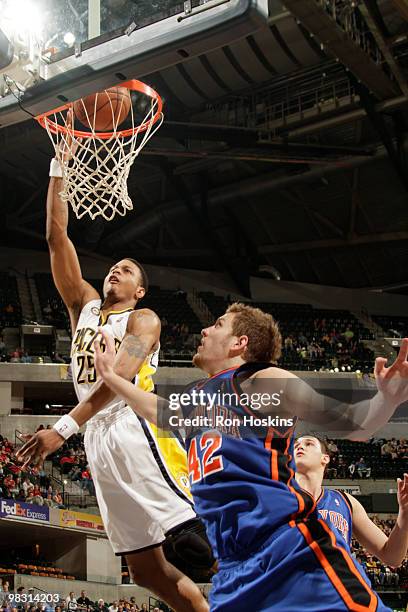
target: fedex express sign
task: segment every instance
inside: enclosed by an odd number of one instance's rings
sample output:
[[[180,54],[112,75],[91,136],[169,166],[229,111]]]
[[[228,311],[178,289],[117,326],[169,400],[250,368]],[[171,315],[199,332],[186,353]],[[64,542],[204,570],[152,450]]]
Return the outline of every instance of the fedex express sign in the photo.
[[[8,499],[0,499],[0,518],[18,518],[37,521],[49,522],[49,509],[46,505],[44,507]]]

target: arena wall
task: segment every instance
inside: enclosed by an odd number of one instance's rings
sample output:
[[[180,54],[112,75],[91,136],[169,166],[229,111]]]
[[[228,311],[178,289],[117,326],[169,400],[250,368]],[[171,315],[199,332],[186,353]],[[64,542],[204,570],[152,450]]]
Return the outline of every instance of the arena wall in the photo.
[[[408,296],[386,294],[372,290],[360,289],[350,289],[339,287],[327,287],[322,285],[270,280],[251,277],[251,291],[253,300],[290,303],[306,303],[322,308],[344,309],[354,311],[368,310],[371,314],[398,315],[406,315],[408,308]],[[200,271],[145,265],[151,284],[168,289],[182,288],[187,291],[211,291],[219,295],[229,296],[235,300],[243,299],[227,275],[211,271]],[[13,269],[31,274],[38,272],[50,273],[49,254],[34,251],[0,248],[0,269],[8,269],[13,261]],[[85,278],[102,278],[113,261],[109,258],[98,255],[94,257],[81,256],[82,271]]]

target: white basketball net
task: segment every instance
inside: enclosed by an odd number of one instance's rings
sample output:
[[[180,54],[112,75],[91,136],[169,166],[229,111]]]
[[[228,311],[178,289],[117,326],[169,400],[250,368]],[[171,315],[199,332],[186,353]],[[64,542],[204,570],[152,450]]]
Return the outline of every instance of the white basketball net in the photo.
[[[151,98],[150,106],[141,125],[148,125],[144,131],[134,124],[134,113],[132,105],[130,112],[133,130],[129,136],[121,135],[117,125],[113,127],[111,136],[107,139],[101,139],[91,126],[87,138],[79,138],[67,117],[67,110],[54,112],[45,120],[45,126],[55,149],[55,154],[62,168],[63,176],[63,190],[59,196],[70,203],[78,220],[87,214],[93,219],[100,216],[110,222],[117,214],[124,216],[128,211],[133,209],[132,201],[128,193],[127,181],[132,164],[144,146],[159,128],[163,121],[163,114],[154,122],[158,104],[156,99]],[[50,121],[64,127],[66,131],[52,131]],[[113,125],[115,117],[112,109]]]

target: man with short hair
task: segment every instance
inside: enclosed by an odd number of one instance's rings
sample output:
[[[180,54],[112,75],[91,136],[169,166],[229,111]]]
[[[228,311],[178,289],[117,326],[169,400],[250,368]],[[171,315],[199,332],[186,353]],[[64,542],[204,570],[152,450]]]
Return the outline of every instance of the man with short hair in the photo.
[[[358,571],[368,584],[368,579],[361,567],[355,560],[351,561],[351,537],[353,536],[368,552],[366,567],[370,573],[372,556],[376,557],[386,565],[395,568],[401,566],[407,553],[408,547],[408,474],[404,474],[404,478],[397,480],[397,496],[399,507],[398,517],[392,530],[388,536],[368,516],[360,502],[353,496],[340,490],[327,489],[322,486],[324,476],[330,461],[330,454],[325,442],[312,435],[305,435],[295,441],[294,448],[296,467],[296,479],[300,486],[311,494],[316,502],[320,520],[325,522],[336,539],[336,545],[344,549],[346,557],[349,563],[353,563]],[[387,568],[384,574],[383,582],[379,579],[381,585],[387,578],[395,580],[396,573]]]
[[[87,596],[85,591],[83,590],[82,589],[80,596],[77,600],[78,606],[82,609],[88,610],[92,608],[94,604],[93,603]]]
[[[195,583],[166,560],[162,545],[168,534],[197,522],[188,485],[186,452],[180,436],[164,436],[158,429],[141,419],[97,377],[94,364],[94,342],[101,324],[116,344],[117,355],[115,369],[120,375],[149,392],[154,389],[153,376],[157,370],[160,347],[160,319],[150,308],[136,308],[148,290],[148,278],[143,266],[133,258],[123,258],[113,264],[107,272],[104,282],[102,297],[83,277],[77,253],[68,235],[68,203],[61,199],[62,172],[57,160],[52,160],[47,201],[47,236],[54,282],[69,312],[72,330],[72,365],[73,381],[79,402],[69,415],[64,415],[51,429],[35,433],[20,450],[19,456],[24,462],[23,468],[30,463],[39,464],[89,421],[84,441],[100,511],[108,537],[116,555],[125,557],[134,582],[150,590],[180,612],[207,612],[208,606]],[[211,552],[207,543],[209,563]],[[67,461],[75,461],[73,454]]]
[[[219,565],[219,571],[213,578],[210,600],[212,612],[232,612],[250,607],[257,611],[307,610],[321,612],[349,609],[385,611],[368,585],[344,564],[330,535],[318,520],[315,511],[316,504],[311,494],[300,487],[294,479],[293,444],[295,422],[298,417],[350,439],[368,438],[388,421],[399,405],[408,399],[408,339],[404,339],[396,362],[389,368],[385,367],[386,360],[377,358],[375,370],[378,393],[372,399],[351,405],[321,395],[296,376],[273,365],[280,353],[281,338],[278,326],[271,316],[258,309],[242,304],[233,304],[214,324],[202,330],[202,340],[193,360],[208,376],[192,385],[177,405],[136,388],[113,371],[114,343],[102,329],[105,351],[101,352],[99,341],[95,342],[95,362],[98,373],[113,391],[125,399],[138,415],[170,429],[175,420],[185,429],[189,456],[190,479],[196,510],[206,523],[207,533]],[[333,571],[328,558],[343,562],[340,577]],[[310,600],[311,588],[316,598]]]

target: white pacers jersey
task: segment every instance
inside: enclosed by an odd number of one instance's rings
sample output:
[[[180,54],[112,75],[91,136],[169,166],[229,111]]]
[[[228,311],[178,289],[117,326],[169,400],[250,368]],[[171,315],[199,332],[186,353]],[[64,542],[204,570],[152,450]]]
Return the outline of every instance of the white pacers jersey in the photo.
[[[93,477],[99,507],[106,531],[115,553],[121,555],[161,544],[169,530],[195,517],[188,479],[187,457],[184,445],[170,432],[163,432],[155,426],[140,418],[121,399],[114,399],[89,420],[84,440],[87,457]],[[113,311],[104,316],[100,311],[101,299],[88,302],[81,312],[72,343],[72,371],[76,393],[80,401],[85,397],[97,379],[94,363],[94,341],[100,326],[107,328],[114,338],[117,351],[126,333],[128,319],[133,309]],[[159,348],[146,358],[135,379],[135,384],[146,391],[154,391],[152,376],[157,370]]]
[[[119,311],[111,311],[105,316],[100,311],[101,299],[89,301],[84,307],[81,312],[72,342],[71,355],[71,366],[75,391],[80,402],[86,396],[96,381],[97,377],[94,361],[94,341],[98,333],[98,327],[108,328],[115,341],[115,348],[117,352],[126,333],[128,319],[133,310],[132,308]],[[146,358],[135,379],[135,384],[146,391],[152,391],[154,387],[152,377],[157,371],[160,346]],[[124,400],[115,399],[108,404],[93,418],[105,418],[112,414],[125,405]]]

